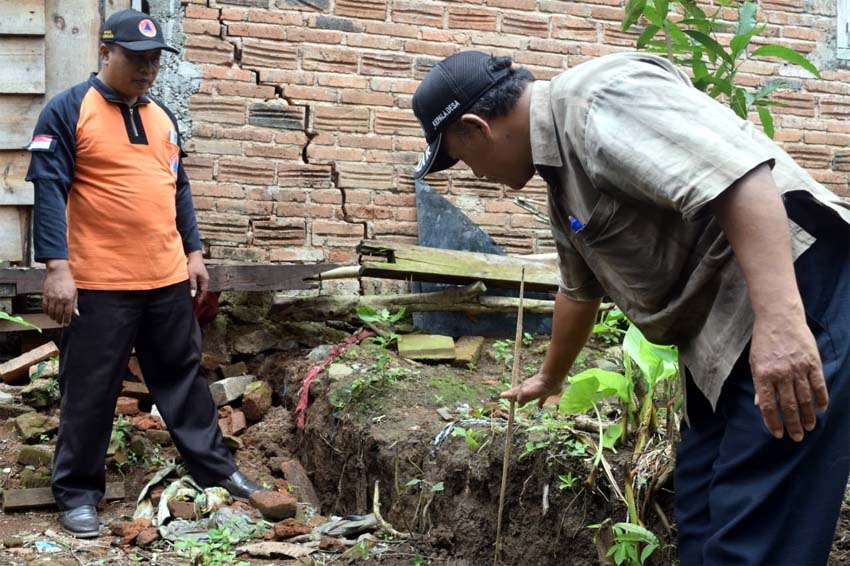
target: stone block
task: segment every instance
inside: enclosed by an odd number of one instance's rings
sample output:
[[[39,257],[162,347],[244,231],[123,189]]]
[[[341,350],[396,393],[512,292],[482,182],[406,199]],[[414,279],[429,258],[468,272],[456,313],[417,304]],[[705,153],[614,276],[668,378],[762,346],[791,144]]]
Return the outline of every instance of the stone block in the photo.
[[[247,385],[243,396],[242,409],[248,421],[253,422],[257,422],[261,420],[272,406],[272,389],[265,381],[256,381]]]
[[[52,341],[10,360],[0,365],[0,378],[7,384],[17,385],[25,383],[29,375],[29,368],[33,365],[59,355],[59,351],[54,342]]]
[[[450,336],[434,335],[403,335],[398,338],[398,351],[400,356],[407,359],[433,361],[447,361],[455,359],[455,346],[454,341]]]
[[[255,493],[250,496],[250,503],[261,512],[262,516],[267,520],[272,521],[281,521],[285,519],[295,517],[297,510],[297,499],[291,495],[275,491],[263,491]]]
[[[485,341],[484,337],[478,336],[466,336],[458,339],[455,345],[455,358],[453,365],[464,367],[470,364],[476,364],[479,358]]]
[[[52,358],[37,363],[29,367],[29,376],[31,380],[42,378],[58,378],[59,372],[59,365],[58,358]]]
[[[29,412],[18,416],[15,420],[16,431],[26,443],[33,444],[41,441],[41,435],[51,436],[58,431],[59,423],[58,419],[34,412]]]
[[[210,385],[210,391],[216,406],[222,406],[238,399],[243,395],[248,384],[255,381],[256,377],[252,375],[244,375],[224,379],[216,382]]]
[[[18,453],[17,462],[22,465],[38,467],[42,466],[50,468],[53,455],[49,451],[33,446],[22,446]]]

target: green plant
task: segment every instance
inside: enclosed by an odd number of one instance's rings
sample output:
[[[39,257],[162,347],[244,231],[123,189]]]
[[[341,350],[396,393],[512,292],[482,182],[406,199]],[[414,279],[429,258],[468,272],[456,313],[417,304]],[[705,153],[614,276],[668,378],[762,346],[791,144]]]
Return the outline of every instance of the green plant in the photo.
[[[615,343],[620,341],[625,332],[621,327],[622,322],[626,320],[625,314],[618,308],[613,308],[604,311],[598,323],[594,325],[592,333],[608,343]]]
[[[510,340],[498,340],[493,343],[494,358],[497,363],[503,363],[507,366],[510,366],[514,356],[513,357],[514,342]]]
[[[250,562],[237,560],[237,556],[233,551],[233,545],[238,543],[242,539],[233,535],[229,527],[210,529],[209,534],[209,542],[203,542],[191,539],[180,539],[175,546],[182,555],[190,559],[191,563],[198,566],[250,566]]]
[[[749,1],[715,0],[716,9],[709,15],[693,0],[628,0],[621,30],[626,31],[643,16],[649,22],[637,40],[637,48],[662,54],[675,63],[692,68],[694,86],[714,98],[721,98],[742,118],[746,119],[751,108],[757,109],[765,133],[772,138],[774,133],[773,119],[768,107],[783,105],[768,99],[773,92],[788,85],[781,81],[772,81],[757,90],[751,91],[734,83],[742,64],[752,57],[774,57],[801,67],[821,79],[818,69],[802,55],[787,47],[771,44],[762,45],[750,51],[751,41],[765,32],[767,26],[757,24],[757,4]],[[738,21],[734,25],[721,21],[720,16],[724,8],[738,8]],[[717,33],[733,35],[727,47],[720,43]]]
[[[432,483],[426,480],[417,478],[409,481],[405,484],[405,487],[419,487],[428,491],[432,493],[438,493],[444,491],[444,482]]]
[[[451,435],[454,436],[463,437],[471,450],[477,450],[481,445],[481,432],[469,429],[465,429],[461,427],[455,427],[452,431]]]
[[[378,335],[370,338],[371,342],[377,344],[385,349],[398,339],[398,335],[393,330],[393,325],[396,323],[404,316],[406,310],[403,306],[395,313],[391,313],[388,309],[384,308],[378,311],[368,306],[359,306],[356,311],[358,318],[375,329]]]
[[[569,471],[566,475],[558,475],[559,483],[558,489],[562,491],[567,489],[572,491],[579,478]]]
[[[50,437],[47,434],[43,433],[39,435],[39,439],[40,443],[44,444],[48,442],[49,442]]]
[[[524,332],[522,336],[522,342],[524,346],[529,347],[532,345],[533,341],[534,338],[532,334],[528,332]]]
[[[642,566],[659,545],[659,541],[655,534],[640,525],[627,522],[621,522],[612,524],[614,536],[614,542],[608,551],[607,556],[613,558],[616,565],[637,566]],[[588,525],[588,528],[599,529],[601,525]],[[597,540],[596,535],[593,542]]]

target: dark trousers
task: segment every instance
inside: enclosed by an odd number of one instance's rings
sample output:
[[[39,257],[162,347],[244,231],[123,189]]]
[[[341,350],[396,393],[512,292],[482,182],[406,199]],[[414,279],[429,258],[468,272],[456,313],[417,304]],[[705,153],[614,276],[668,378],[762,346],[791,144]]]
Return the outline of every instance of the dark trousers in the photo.
[[[767,432],[759,409],[754,403],[754,386],[746,349],[725,383],[715,412],[690,379],[686,380],[689,426],[683,426],[675,474],[676,511],[679,533],[679,551],[682,566],[707,565],[814,566],[826,565],[850,469],[850,228],[808,207],[789,209],[789,215],[819,239],[794,265],[809,325],[817,341],[830,397],[828,411],[818,415],[816,429],[806,433],[802,443],[794,443],[787,435],[778,441]]]
[[[106,291],[78,290],[79,313],[64,330],[61,341],[60,370],[61,414],[53,467],[52,488],[59,508],[65,510],[87,504],[96,505],[104,495],[105,483],[104,463],[112,428],[114,410],[134,344],[147,387],[192,475],[201,485],[212,485],[236,471],[232,456],[224,444],[218,425],[217,412],[206,380],[200,373],[201,333],[193,312],[188,281],[159,289],[144,291]]]

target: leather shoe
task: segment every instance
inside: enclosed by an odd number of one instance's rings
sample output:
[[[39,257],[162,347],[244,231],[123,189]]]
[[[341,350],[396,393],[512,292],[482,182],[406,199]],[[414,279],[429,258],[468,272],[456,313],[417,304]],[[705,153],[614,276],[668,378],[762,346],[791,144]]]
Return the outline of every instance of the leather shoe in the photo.
[[[227,478],[219,482],[219,486],[225,488],[235,500],[246,502],[253,493],[264,491],[263,487],[250,480],[237,470]]]
[[[93,505],[84,505],[65,511],[60,512],[59,519],[60,524],[65,531],[77,538],[93,538],[99,536],[99,527],[96,507]]]

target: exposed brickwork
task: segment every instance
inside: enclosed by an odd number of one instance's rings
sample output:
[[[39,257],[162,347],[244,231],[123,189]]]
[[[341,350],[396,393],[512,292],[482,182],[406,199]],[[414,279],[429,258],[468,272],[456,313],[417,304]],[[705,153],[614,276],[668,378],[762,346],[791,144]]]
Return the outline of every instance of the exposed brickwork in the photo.
[[[187,143],[186,169],[192,181],[201,233],[212,261],[353,262],[355,245],[364,237],[385,237],[414,242],[417,234],[414,187],[410,172],[423,146],[420,129],[409,106],[419,80],[439,59],[465,48],[512,56],[543,80],[599,55],[633,49],[637,35],[619,31],[625,0],[184,0],[186,42],[181,56],[197,65],[204,79],[199,92],[189,101],[195,136]],[[740,83],[758,88],[769,80],[786,79],[792,87],[775,98],[787,106],[773,108],[778,140],[818,180],[843,195],[850,196],[850,70],[826,70],[822,81],[766,58],[741,65]],[[461,167],[428,178],[431,186],[461,207],[511,253],[553,252],[553,242],[545,224],[515,206],[505,188],[474,177],[468,169]],[[817,56],[834,48],[835,5],[829,1],[765,0],[760,3],[760,19],[768,24],[765,42],[777,43]],[[522,193],[545,206],[545,185],[537,178]],[[725,9],[724,18],[736,13]]]

